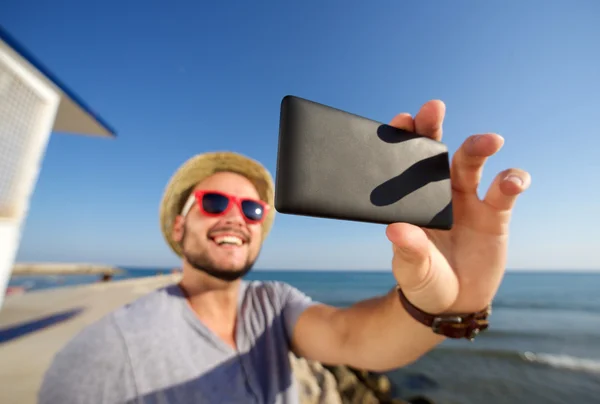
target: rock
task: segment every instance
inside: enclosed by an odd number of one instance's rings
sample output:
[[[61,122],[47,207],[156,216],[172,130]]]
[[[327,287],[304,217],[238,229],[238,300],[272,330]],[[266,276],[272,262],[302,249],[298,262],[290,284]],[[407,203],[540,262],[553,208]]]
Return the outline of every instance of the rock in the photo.
[[[295,377],[299,386],[301,404],[434,404],[429,399],[419,396],[407,401],[392,397],[392,386],[388,377],[364,370],[356,369],[346,366],[324,366],[318,362],[296,357],[294,354],[290,353],[290,359]]]
[[[362,383],[357,374],[349,368],[345,366],[333,366],[331,367],[327,367],[332,373],[337,381],[337,389],[340,395],[343,404],[378,404],[379,402],[373,391],[371,391],[366,384]]]
[[[294,354],[290,353],[289,357],[290,359],[295,378],[298,384],[301,404],[343,404],[338,389],[336,380],[332,373],[326,369],[318,362],[296,357]]]
[[[392,397],[392,392],[391,383],[386,376],[375,373],[353,368],[346,366],[326,366],[336,378],[338,385],[338,389],[343,404],[408,404],[406,401]]]

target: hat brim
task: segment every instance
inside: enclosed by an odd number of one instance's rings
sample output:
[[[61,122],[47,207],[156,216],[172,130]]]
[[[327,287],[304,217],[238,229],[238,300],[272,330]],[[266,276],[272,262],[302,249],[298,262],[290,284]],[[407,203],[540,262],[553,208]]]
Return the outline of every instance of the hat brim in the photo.
[[[266,168],[255,160],[234,152],[213,152],[194,156],[188,160],[177,170],[168,183],[164,192],[160,207],[160,226],[165,239],[175,254],[182,258],[182,252],[179,243],[175,242],[172,237],[174,221],[179,214],[183,203],[182,198],[187,197],[193,187],[206,178],[216,173],[226,171],[237,173],[247,178],[253,183],[261,199],[270,206],[267,216],[262,224],[262,241],[264,242],[270,231],[273,223],[275,214],[274,203],[274,185],[272,177]]]

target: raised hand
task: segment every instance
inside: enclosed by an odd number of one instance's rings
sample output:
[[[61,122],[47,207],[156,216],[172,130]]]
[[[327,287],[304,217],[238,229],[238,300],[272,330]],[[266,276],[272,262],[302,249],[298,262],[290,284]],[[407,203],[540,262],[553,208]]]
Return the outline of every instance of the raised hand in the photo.
[[[392,265],[395,278],[409,301],[421,310],[431,313],[456,312],[466,313],[479,311],[491,302],[498,289],[505,272],[509,226],[512,209],[517,197],[530,185],[530,175],[523,170],[511,168],[498,174],[483,199],[478,198],[477,190],[485,161],[502,147],[504,140],[500,135],[490,133],[469,136],[454,155],[451,165],[451,180],[453,195],[454,227],[449,231],[430,230],[404,223],[397,223],[387,226],[386,234],[393,245],[394,252]],[[389,125],[418,133],[439,141],[442,137],[442,125],[445,113],[445,105],[440,101],[428,101],[414,118],[406,113],[398,114]]]

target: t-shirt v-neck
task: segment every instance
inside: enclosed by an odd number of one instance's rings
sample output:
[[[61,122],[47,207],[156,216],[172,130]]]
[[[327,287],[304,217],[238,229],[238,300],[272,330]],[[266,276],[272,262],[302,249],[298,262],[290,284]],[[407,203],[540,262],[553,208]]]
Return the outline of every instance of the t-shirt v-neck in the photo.
[[[241,313],[241,309],[246,293],[248,285],[246,281],[242,281],[240,285],[236,310],[236,323],[235,340],[237,348],[235,349],[224,341],[200,319],[191,306],[180,286],[177,286],[177,291],[182,299],[178,299],[181,307],[182,315],[192,328],[198,332],[210,343],[227,355],[237,355],[250,349],[246,344],[248,340],[245,331],[243,317]]]

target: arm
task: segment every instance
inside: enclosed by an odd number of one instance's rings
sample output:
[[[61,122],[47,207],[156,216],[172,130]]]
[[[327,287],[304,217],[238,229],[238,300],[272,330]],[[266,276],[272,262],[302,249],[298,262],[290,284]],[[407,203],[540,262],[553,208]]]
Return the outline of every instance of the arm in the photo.
[[[320,304],[308,307],[299,317],[293,332],[292,345],[294,352],[298,355],[328,364],[342,364],[374,371],[384,371],[406,365],[414,361],[441,342],[444,338],[413,319],[404,309],[395,290],[384,295],[359,302],[347,308],[342,309]]]
[[[115,324],[111,321],[111,317],[107,317],[86,328],[57,353],[53,361],[45,374],[38,396],[38,403],[43,404],[60,403],[64,404],[105,403],[125,402],[135,397],[135,387],[124,342]]]

